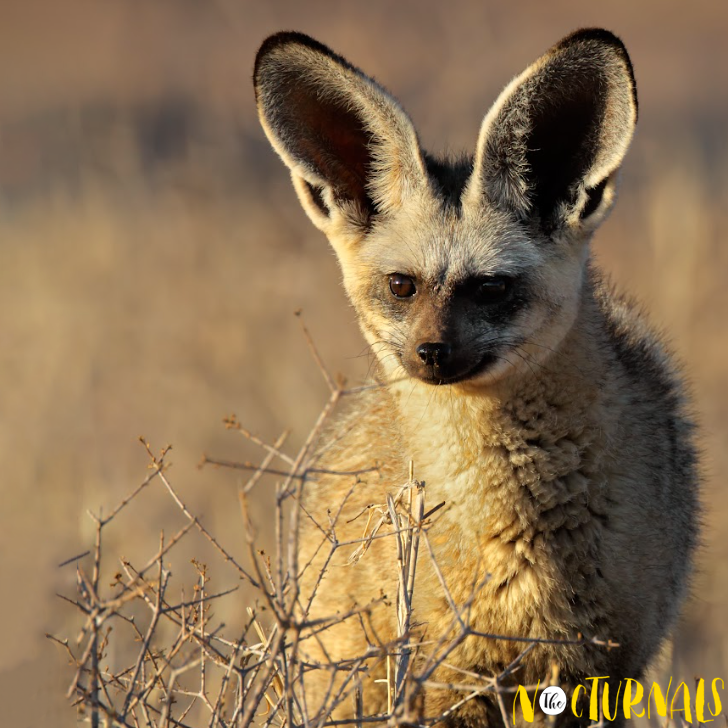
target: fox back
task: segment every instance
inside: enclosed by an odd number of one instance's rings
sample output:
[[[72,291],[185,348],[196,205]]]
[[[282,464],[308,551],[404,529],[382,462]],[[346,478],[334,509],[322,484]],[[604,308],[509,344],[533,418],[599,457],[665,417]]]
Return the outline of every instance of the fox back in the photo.
[[[339,542],[361,539],[363,525],[352,517],[406,483],[410,461],[431,505],[445,503],[426,528],[433,558],[420,558],[412,617],[430,641],[453,634],[454,613],[466,618],[472,635],[453,644],[419,700],[420,715],[464,725],[499,724],[496,702],[480,698],[450,710],[463,696],[454,687],[468,674],[496,676],[520,659],[513,682],[531,686],[556,670],[567,691],[589,677],[609,675],[615,690],[620,679],[640,677],[673,628],[686,592],[697,535],[698,481],[692,427],[678,371],[634,304],[614,292],[591,266],[589,241],[614,204],[619,168],[631,140],[637,117],[636,85],[630,61],[622,42],[608,31],[587,28],[565,38],[509,83],[483,120],[473,156],[450,162],[423,152],[411,120],[387,91],[337,54],[305,35],[287,32],[268,37],[257,54],[254,78],[260,119],[269,140],[291,172],[294,186],[308,217],[327,236],[340,262],[344,285],[378,365],[377,386],[363,393],[332,429],[319,457],[327,473],[378,470],[355,483],[327,474],[306,486],[302,563],[314,559],[302,578],[310,618],[324,618],[370,603],[368,628],[358,619],[344,619],[311,640],[310,659],[331,665],[363,656],[371,645],[392,643],[397,637],[396,613],[376,598],[396,594],[396,548],[379,538],[353,566],[341,548],[324,560],[321,539],[333,540],[328,512],[340,508],[334,535]],[[363,695],[367,715],[386,711],[387,691],[374,668]],[[331,671],[311,680],[307,699],[321,705],[332,693]],[[504,637],[538,641],[523,656],[524,642]],[[336,715],[347,715],[350,701],[335,707]]]

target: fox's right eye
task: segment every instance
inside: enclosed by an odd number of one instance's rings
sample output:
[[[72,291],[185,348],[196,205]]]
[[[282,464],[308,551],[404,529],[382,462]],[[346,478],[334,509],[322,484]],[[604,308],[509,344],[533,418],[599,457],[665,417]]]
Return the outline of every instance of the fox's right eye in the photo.
[[[414,279],[408,276],[400,274],[393,274],[389,276],[389,287],[392,294],[397,298],[403,299],[413,297],[417,290]]]

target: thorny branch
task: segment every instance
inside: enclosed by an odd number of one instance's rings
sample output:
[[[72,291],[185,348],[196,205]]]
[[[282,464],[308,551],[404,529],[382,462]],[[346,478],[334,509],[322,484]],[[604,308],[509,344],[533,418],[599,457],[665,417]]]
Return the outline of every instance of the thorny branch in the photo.
[[[491,634],[475,630],[468,624],[471,606],[484,584],[474,584],[469,601],[458,605],[451,594],[428,537],[431,518],[445,503],[426,505],[426,488],[416,480],[412,462],[407,483],[393,483],[386,503],[365,508],[367,520],[360,540],[338,541],[337,530],[345,503],[333,504],[327,524],[317,524],[325,557],[311,593],[301,593],[299,579],[305,570],[314,568],[312,559],[299,565],[300,518],[314,519],[303,507],[303,494],[311,476],[324,474],[353,481],[374,469],[340,472],[316,468],[315,445],[340,400],[379,385],[349,388],[328,373],[304,325],[304,334],[331,394],[301,448],[293,455],[282,451],[289,432],[285,432],[271,445],[242,426],[233,414],[224,424],[261,448],[265,454],[259,466],[205,457],[202,464],[252,471],[249,481],[238,489],[250,565],[246,567],[189,509],[167,475],[169,446],[158,454],[140,437],[150,459],[150,473],[104,517],[94,515],[95,541],[92,548],[59,565],[76,564],[77,595],[61,597],[77,609],[82,623],[77,640],[48,635],[65,653],[74,672],[67,693],[90,726],[246,728],[251,725],[310,728],[378,723],[393,726],[431,725],[482,695],[494,695],[505,726],[510,727],[509,705],[513,703],[514,681],[524,657],[539,644],[561,642]],[[327,617],[309,617],[309,611],[332,557],[339,549],[356,547],[349,560],[354,564],[364,557],[374,541],[388,540],[395,555],[398,590],[390,608],[395,610],[396,639],[386,644],[377,639],[369,616],[373,608],[386,606],[380,598]],[[128,505],[156,486],[164,491],[188,523],[168,540],[161,533],[158,551],[138,569],[126,558],[107,588],[101,575],[108,570],[105,540],[109,528],[123,528]],[[210,544],[252,595],[246,621],[235,636],[215,618],[212,607],[236,589],[208,593],[212,569],[196,560],[197,580],[187,592],[172,596],[169,559],[181,542],[195,535]],[[505,640],[524,643],[522,653],[498,675],[488,676],[454,667],[448,660],[462,644],[471,639]],[[414,605],[423,556],[427,560],[452,614],[450,629],[443,635],[429,635],[416,623]],[[249,517],[248,496],[264,477],[278,476],[275,507],[276,541],[272,560],[256,547],[256,533]],[[321,639],[324,632],[348,620],[358,623],[367,637],[366,652],[337,660],[328,655]],[[386,714],[366,715],[366,684],[384,669],[387,697]],[[456,698],[440,716],[423,716],[418,698],[426,690],[447,690]],[[328,674],[328,688],[322,706],[313,705],[305,687],[312,670]],[[326,660],[311,663],[300,647],[307,641],[317,641]],[[561,643],[612,648],[613,642],[579,637]],[[339,717],[342,706],[353,706],[352,717]],[[456,680],[442,682],[442,667]]]

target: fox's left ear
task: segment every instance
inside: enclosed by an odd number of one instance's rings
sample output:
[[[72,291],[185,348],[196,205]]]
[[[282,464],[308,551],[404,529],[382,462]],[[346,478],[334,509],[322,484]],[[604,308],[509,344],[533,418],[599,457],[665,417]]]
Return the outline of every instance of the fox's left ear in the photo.
[[[632,138],[637,118],[636,86],[632,67],[624,45],[617,37],[605,30],[584,29],[567,36],[508,85],[485,118],[480,131],[473,173],[465,194],[470,204],[477,204],[484,198],[491,204],[514,213],[525,222],[536,222],[548,236],[568,229],[585,232],[592,230],[601,222],[613,203],[617,172]]]

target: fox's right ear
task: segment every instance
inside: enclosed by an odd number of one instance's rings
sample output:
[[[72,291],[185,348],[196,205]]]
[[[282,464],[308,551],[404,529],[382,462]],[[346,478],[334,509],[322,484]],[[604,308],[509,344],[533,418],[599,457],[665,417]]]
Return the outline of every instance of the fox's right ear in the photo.
[[[304,208],[314,224],[332,239],[357,240],[371,225],[374,218],[400,206],[416,186],[427,183],[424,162],[413,125],[394,98],[371,79],[320,43],[301,33],[281,32],[265,40],[256,56],[254,81],[260,120],[271,143],[291,171],[294,185]]]

